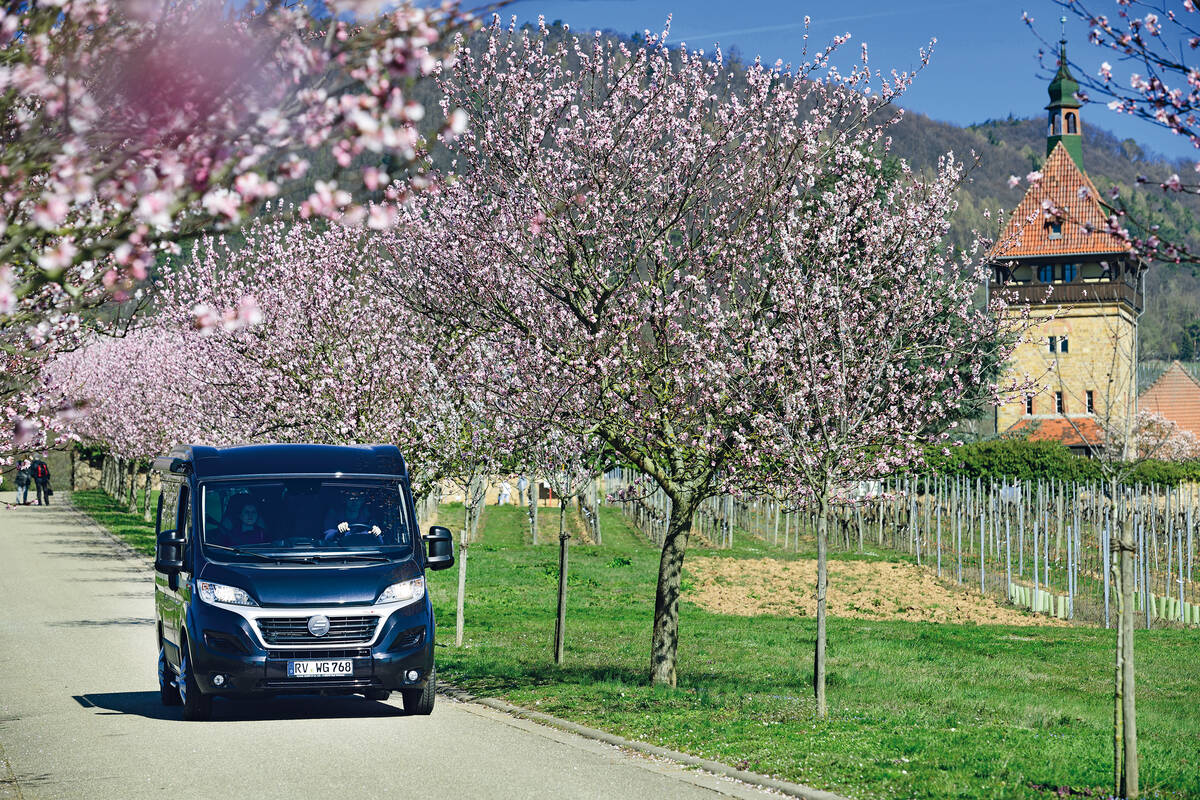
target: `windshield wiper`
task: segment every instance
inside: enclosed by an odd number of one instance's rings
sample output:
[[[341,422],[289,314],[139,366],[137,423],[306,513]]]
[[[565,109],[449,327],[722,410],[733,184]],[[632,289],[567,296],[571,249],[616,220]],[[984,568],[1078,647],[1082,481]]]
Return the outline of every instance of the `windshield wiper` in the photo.
[[[346,560],[357,560],[377,562],[385,562],[393,560],[389,556],[382,554],[356,554],[349,553],[345,554],[318,554],[311,557],[323,561]]]
[[[275,554],[275,555],[260,552],[255,550],[251,550],[240,547],[230,547],[212,544],[208,546],[228,551],[241,556],[251,556],[266,561],[275,562],[298,563],[315,563],[311,557],[304,556],[298,557]]]

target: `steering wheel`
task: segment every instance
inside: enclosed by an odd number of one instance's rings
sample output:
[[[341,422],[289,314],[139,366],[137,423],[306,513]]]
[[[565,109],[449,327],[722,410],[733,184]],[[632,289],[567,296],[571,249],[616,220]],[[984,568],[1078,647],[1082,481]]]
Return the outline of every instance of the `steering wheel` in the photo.
[[[335,529],[334,535],[326,541],[338,541],[344,536],[359,534],[370,534],[372,525],[357,523],[349,525],[345,531]]]

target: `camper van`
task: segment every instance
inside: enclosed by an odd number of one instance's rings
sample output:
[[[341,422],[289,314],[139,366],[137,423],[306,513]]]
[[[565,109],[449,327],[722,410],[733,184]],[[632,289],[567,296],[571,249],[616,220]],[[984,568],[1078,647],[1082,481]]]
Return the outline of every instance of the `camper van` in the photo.
[[[398,690],[407,714],[431,714],[435,702],[434,621],[424,571],[448,568],[454,563],[452,534],[435,525],[423,539],[419,534],[405,461],[394,445],[334,446],[294,444],[229,447],[184,446],[153,462],[161,481],[156,524],[155,593],[159,686],[163,704],[182,705],[185,719],[202,720],[211,716],[213,697],[238,698],[287,694],[359,694],[379,702]]]

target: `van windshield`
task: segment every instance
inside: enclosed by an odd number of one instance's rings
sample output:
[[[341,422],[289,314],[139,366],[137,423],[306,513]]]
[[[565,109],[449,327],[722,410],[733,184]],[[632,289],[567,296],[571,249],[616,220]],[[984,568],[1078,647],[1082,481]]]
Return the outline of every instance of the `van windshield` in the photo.
[[[204,482],[202,495],[203,535],[205,544],[228,550],[240,560],[267,553],[310,553],[318,556],[326,552],[381,553],[394,557],[411,547],[412,537],[407,525],[403,492],[399,481],[346,479],[279,478],[275,479],[216,481]]]

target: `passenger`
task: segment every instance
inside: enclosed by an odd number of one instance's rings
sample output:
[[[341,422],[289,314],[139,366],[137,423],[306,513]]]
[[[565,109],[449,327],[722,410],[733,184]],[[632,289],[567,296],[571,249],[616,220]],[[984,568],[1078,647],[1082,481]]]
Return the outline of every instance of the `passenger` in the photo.
[[[326,513],[323,539],[328,540],[333,540],[350,531],[351,526],[360,526],[369,527],[368,533],[381,538],[382,532],[378,525],[374,524],[370,510],[367,506],[366,498],[362,492],[354,491],[345,494],[345,505],[343,509],[331,509]]]
[[[269,543],[265,525],[260,515],[257,503],[249,495],[239,494],[230,500],[221,521],[221,534],[226,543],[231,546]]]

